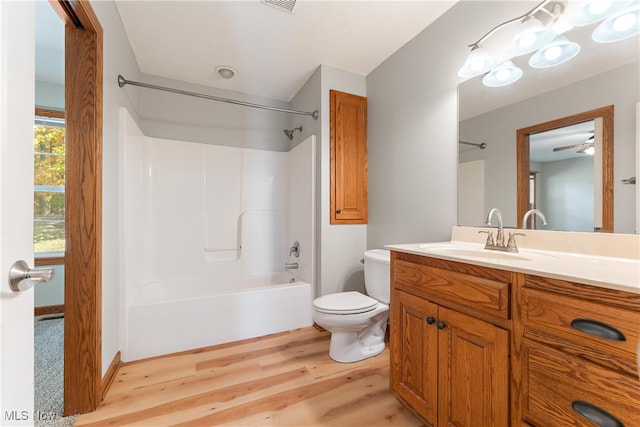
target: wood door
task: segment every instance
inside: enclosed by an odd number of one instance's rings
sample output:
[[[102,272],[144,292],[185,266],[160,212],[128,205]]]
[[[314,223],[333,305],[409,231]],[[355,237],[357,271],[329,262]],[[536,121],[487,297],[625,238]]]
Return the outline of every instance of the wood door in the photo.
[[[366,224],[368,219],[368,197],[367,152],[367,98],[337,91],[331,89],[330,94],[330,224]]]
[[[477,427],[508,426],[509,406],[509,332],[491,324],[440,306],[438,316],[438,345],[439,355],[438,386],[439,404],[438,408],[439,418],[438,426]]]
[[[438,331],[435,324],[438,313],[438,306],[426,300],[401,291],[394,290],[392,295],[391,308],[391,388],[421,416],[433,426],[437,418],[437,337]]]

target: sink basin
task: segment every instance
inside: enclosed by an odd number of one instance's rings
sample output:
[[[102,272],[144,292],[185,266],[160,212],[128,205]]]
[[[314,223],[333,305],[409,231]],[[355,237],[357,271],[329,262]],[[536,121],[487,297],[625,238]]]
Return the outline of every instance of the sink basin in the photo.
[[[498,251],[493,250],[469,248],[445,247],[433,247],[431,248],[423,248],[437,253],[448,254],[454,256],[480,258],[509,260],[528,261],[532,259],[531,258],[523,256],[523,254]]]
[[[419,250],[426,253],[437,254],[454,257],[484,259],[498,261],[527,261],[538,260],[553,258],[553,256],[529,250],[522,250],[517,253],[506,252],[484,249],[484,246],[455,242],[457,243],[431,243],[418,245]]]

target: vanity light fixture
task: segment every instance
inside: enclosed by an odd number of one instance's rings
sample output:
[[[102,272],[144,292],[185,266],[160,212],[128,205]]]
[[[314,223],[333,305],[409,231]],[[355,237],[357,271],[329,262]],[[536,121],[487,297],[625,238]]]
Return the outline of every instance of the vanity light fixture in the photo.
[[[549,44],[554,38],[556,34],[552,29],[545,27],[541,21],[533,16],[529,16],[522,21],[513,39],[506,49],[506,53],[511,57],[519,56],[527,54],[537,50]]]
[[[612,17],[628,7],[633,3],[633,0],[587,0],[582,2],[578,13],[574,18],[572,22],[574,26],[582,26],[589,25],[598,21]]]
[[[492,69],[489,73],[484,76],[482,81],[485,86],[492,87],[499,87],[506,86],[513,83],[521,78],[523,74],[523,70],[514,65],[512,61],[505,61]]]
[[[564,5],[556,1],[545,0],[523,15],[504,22],[494,27],[477,41],[469,46],[471,50],[463,66],[458,72],[460,78],[470,78],[487,73],[482,80],[486,86],[495,87],[505,86],[516,81],[522,77],[523,72],[510,61],[511,58],[537,51],[529,58],[528,64],[533,68],[550,68],[566,62],[578,55],[581,49],[579,44],[570,41],[565,34],[559,34],[552,28],[565,10]],[[592,33],[593,40],[602,43],[614,42],[640,34],[640,0],[584,0],[581,5],[578,14],[572,21],[573,26],[588,25],[603,20]],[[484,41],[501,28],[514,22],[521,22],[514,38],[505,49],[506,57],[498,64],[481,46]]]
[[[549,68],[563,63],[568,61],[574,57],[580,52],[581,48],[579,44],[571,41],[564,35],[557,35],[551,43],[536,52],[528,61],[529,65],[534,68]]]
[[[471,78],[485,73],[491,70],[496,64],[496,63],[485,50],[478,45],[480,44],[474,44],[462,68],[458,72],[458,76],[464,78]]]
[[[596,27],[592,34],[592,39],[597,42],[604,43],[614,42],[625,39],[640,33],[640,2],[636,2],[634,6],[628,8],[605,20]]]
[[[513,40],[506,48],[508,59],[535,51],[545,47],[555,39],[557,33],[549,27],[554,24],[564,11],[564,7],[561,3],[544,0],[525,14],[504,22],[494,27],[476,42],[470,45],[471,51],[467,57],[465,62],[458,72],[458,76],[462,78],[470,78],[489,72],[483,79],[484,84],[491,87],[499,87],[513,83],[522,77],[523,71],[508,60],[498,64],[482,47],[483,42],[498,30],[510,24],[519,22],[520,25]],[[550,54],[556,55],[557,49]]]

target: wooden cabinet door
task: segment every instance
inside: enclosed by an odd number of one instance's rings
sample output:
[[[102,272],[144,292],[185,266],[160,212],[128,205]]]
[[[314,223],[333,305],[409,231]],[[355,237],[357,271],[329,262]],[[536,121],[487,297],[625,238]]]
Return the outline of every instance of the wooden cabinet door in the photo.
[[[438,379],[439,399],[439,426],[476,427],[496,427],[508,425],[509,388],[509,332],[486,322],[440,306],[437,320],[439,359]]]
[[[435,425],[437,417],[437,338],[438,331],[435,324],[438,311],[438,306],[426,300],[401,291],[394,290],[392,295],[391,314],[391,388],[431,425]],[[433,319],[432,324],[428,323],[428,319]]]
[[[368,222],[368,195],[367,154],[367,98],[331,90],[330,95],[330,218],[330,224],[363,224]]]

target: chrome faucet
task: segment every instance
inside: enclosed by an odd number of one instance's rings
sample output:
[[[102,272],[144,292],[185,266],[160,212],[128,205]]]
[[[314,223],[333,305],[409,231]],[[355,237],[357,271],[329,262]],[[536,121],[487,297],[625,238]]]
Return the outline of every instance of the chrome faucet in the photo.
[[[503,221],[501,212],[498,208],[494,208],[489,211],[486,222],[486,226],[491,226],[491,221],[494,214],[496,215],[498,223],[498,230],[494,246],[501,247],[505,246],[503,226]]]
[[[529,217],[533,214],[537,215],[540,219],[542,221],[542,225],[547,225],[546,219],[544,215],[540,210],[536,209],[531,209],[524,214],[522,221],[522,227],[523,229],[527,229],[527,224]]]
[[[498,222],[498,230],[495,242],[491,230],[481,230],[477,233],[485,233],[488,234],[484,249],[518,253],[518,249],[515,240],[515,236],[525,236],[525,233],[518,233],[510,232],[508,241],[505,245],[502,215],[500,210],[496,208],[492,208],[487,217],[486,225],[491,227],[491,221],[494,214],[496,215]]]
[[[285,270],[294,269],[298,269],[298,264],[297,262],[295,263],[285,263]]]

